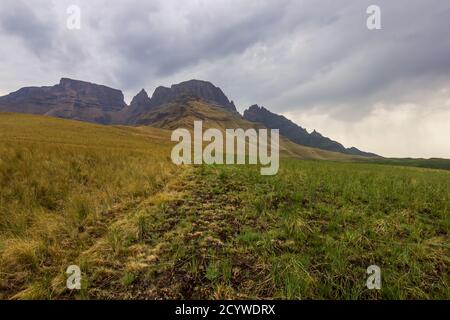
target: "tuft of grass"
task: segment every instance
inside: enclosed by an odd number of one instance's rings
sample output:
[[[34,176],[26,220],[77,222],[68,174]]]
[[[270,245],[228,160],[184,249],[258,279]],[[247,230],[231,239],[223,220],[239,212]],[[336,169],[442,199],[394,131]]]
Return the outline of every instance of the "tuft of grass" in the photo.
[[[134,282],[135,278],[134,274],[130,273],[125,273],[122,278],[121,281],[124,286],[128,286],[130,285]]]

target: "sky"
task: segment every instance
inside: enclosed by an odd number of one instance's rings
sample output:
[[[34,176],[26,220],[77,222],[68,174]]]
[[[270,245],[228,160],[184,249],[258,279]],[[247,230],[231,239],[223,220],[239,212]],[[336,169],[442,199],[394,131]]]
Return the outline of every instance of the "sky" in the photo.
[[[166,86],[190,79],[208,80],[221,88],[241,112],[253,104],[259,104],[274,112],[284,115],[309,131],[314,129],[349,147],[353,146],[388,157],[450,157],[450,1],[434,0],[270,0],[149,0],[143,1],[85,0],[1,0],[0,8],[0,96],[26,86],[55,85],[62,76],[106,85],[123,90],[127,102],[144,87],[151,94],[158,85]],[[366,11],[369,5],[377,5],[381,11],[381,29],[369,30],[366,23],[369,15]],[[71,4],[80,7],[80,29],[68,29],[67,20],[71,17],[67,10]]]

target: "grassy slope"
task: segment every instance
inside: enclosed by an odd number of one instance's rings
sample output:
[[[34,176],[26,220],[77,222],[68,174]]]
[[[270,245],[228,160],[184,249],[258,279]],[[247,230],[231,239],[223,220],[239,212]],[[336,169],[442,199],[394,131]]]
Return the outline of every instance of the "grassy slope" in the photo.
[[[0,114],[0,297],[10,297],[17,293],[19,297],[50,297],[57,294],[61,284],[55,276],[63,274],[66,267],[80,254],[106,233],[112,221],[145,199],[163,189],[176,170],[167,159],[171,147],[168,143],[168,133],[163,130],[147,128],[142,129],[118,127],[107,127],[74,121],[27,115]]]
[[[255,170],[230,168],[205,168],[204,178],[210,181],[207,185],[212,185],[213,198],[220,198],[224,193],[237,199],[239,216],[242,222],[232,223],[234,216],[230,217],[230,225],[236,227],[228,241],[224,241],[219,231],[214,237],[223,240],[225,249],[211,256],[221,255],[220,259],[215,258],[205,263],[206,270],[213,268],[218,272],[212,281],[211,296],[233,297],[243,294],[249,297],[308,298],[346,299],[367,298],[402,299],[410,298],[449,298],[449,246],[450,174],[446,172],[361,164],[287,160],[282,163],[280,173],[274,177],[261,177]],[[383,286],[379,293],[365,289],[366,268],[372,264],[378,265],[382,268]],[[233,282],[226,273],[227,268],[233,270],[238,274],[245,271],[238,265],[243,259],[252,270],[246,278]],[[228,193],[228,185],[239,185],[240,191]]]
[[[0,113],[0,298],[327,298],[449,298],[449,241],[450,173],[445,171],[343,162],[283,160],[277,177],[262,177],[254,166],[214,166],[174,168],[168,158],[170,148],[168,131],[149,128],[106,127],[66,120]],[[65,289],[65,268],[72,263],[80,265],[83,273],[83,290],[72,292]],[[383,289],[379,292],[365,290],[366,269],[371,263],[382,267]]]

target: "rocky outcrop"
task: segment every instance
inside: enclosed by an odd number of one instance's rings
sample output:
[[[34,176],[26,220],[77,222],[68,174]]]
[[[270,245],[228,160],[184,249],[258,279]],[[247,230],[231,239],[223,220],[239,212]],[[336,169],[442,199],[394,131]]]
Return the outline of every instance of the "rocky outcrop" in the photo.
[[[120,90],[113,89],[105,86],[77,80],[62,78],[58,84],[54,86],[44,87],[27,87],[0,98],[0,111],[4,111],[47,115],[78,120],[101,123],[107,123],[111,122],[111,114],[115,113],[121,110],[126,106],[123,94]]]
[[[71,102],[79,106],[98,107],[105,111],[118,111],[125,107],[126,105],[122,91],[105,86],[82,81],[63,78],[57,86],[65,94],[70,98]]]
[[[151,110],[152,106],[152,102],[147,93],[143,88],[136,96],[134,96],[127,111],[127,112],[129,116],[139,114]]]
[[[207,102],[224,108],[230,111],[237,112],[234,103],[228,99],[221,89],[206,81],[196,80],[190,80],[173,85],[169,88],[161,86],[157,88],[152,96],[151,101],[152,106],[158,106],[172,102],[179,96],[183,94],[188,94],[196,96]]]

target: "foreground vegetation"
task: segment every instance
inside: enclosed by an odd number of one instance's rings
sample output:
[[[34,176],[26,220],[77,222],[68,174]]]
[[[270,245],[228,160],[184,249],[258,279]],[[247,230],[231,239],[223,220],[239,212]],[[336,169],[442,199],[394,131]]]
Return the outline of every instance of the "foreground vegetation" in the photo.
[[[450,173],[446,171],[374,164],[283,159],[277,176],[260,176],[258,168],[251,166],[204,166],[176,168],[170,164],[167,131],[148,128],[105,127],[64,120],[28,116],[0,115],[0,298],[129,299],[194,298],[365,299],[450,299],[449,279]],[[82,290],[68,291],[65,285],[67,265],[78,264],[82,271]],[[366,268],[373,264],[381,266],[383,289],[371,291],[366,288]]]
[[[167,133],[150,129],[112,128],[72,121],[23,115],[1,114],[0,119],[0,298],[47,298],[58,297],[65,285],[64,277],[58,278],[82,251],[87,249],[108,231],[110,223],[145,199],[160,191],[176,170],[166,158],[171,146],[167,145]]]
[[[255,168],[222,166],[214,167],[207,166],[193,169],[174,190],[161,201],[141,207],[131,220],[123,221],[114,228],[114,237],[121,240],[120,250],[113,254],[110,245],[105,242],[96,249],[96,258],[104,262],[104,274],[93,273],[89,275],[95,283],[104,283],[107,276],[115,284],[95,291],[95,297],[134,298],[222,298],[344,299],[448,299],[450,295],[448,274],[449,262],[449,237],[450,176],[449,172],[359,164],[285,160],[277,177],[262,177]],[[382,291],[371,291],[366,288],[366,268],[374,263],[382,269]],[[108,262],[113,260],[117,261],[113,267]]]

